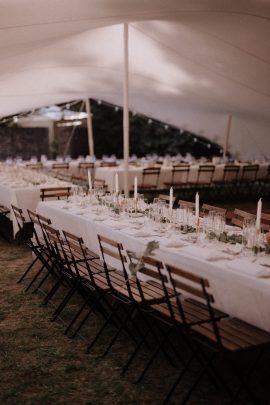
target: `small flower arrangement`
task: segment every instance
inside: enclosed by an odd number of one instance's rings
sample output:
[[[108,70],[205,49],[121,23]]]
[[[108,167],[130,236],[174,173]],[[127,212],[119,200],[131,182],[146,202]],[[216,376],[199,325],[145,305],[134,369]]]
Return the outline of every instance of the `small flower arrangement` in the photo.
[[[154,240],[149,242],[148,243],[143,253],[138,254],[132,251],[128,250],[127,249],[127,253],[131,261],[130,261],[129,265],[129,269],[131,276],[136,276],[137,272],[143,269],[144,268],[143,257],[155,256],[154,255],[154,251],[159,248],[159,242]],[[136,263],[132,261],[132,259],[136,259]]]

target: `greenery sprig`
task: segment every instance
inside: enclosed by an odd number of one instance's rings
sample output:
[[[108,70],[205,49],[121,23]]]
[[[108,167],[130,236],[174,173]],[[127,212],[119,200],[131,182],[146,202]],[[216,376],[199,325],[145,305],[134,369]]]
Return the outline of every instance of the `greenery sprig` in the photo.
[[[136,276],[137,272],[143,269],[144,267],[143,257],[155,256],[154,255],[154,251],[159,248],[159,242],[154,240],[149,242],[148,243],[143,253],[138,254],[132,251],[128,250],[127,249],[127,253],[131,261],[130,260],[129,266],[129,270],[132,276]],[[136,263],[131,259],[135,259]]]
[[[210,231],[207,236],[210,240],[216,239],[219,241],[224,243],[237,244],[237,243],[242,244],[243,236],[238,234],[234,234],[230,235],[226,232],[223,232],[218,235],[214,231]]]

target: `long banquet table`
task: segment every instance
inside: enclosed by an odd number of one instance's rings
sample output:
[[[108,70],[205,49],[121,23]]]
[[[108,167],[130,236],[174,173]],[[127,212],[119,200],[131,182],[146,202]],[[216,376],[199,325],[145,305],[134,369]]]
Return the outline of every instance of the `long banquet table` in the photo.
[[[156,253],[156,257],[166,263],[177,266],[205,277],[209,280],[212,292],[215,298],[215,306],[231,315],[239,318],[270,332],[270,255],[256,257],[251,254],[235,256],[224,252],[226,245],[219,242],[215,244],[209,242],[203,245],[198,245],[186,240],[187,235],[162,235],[154,231],[152,227],[147,222],[142,229],[135,229],[136,224],[132,224],[129,219],[119,219],[108,215],[104,217],[96,212],[89,206],[83,208],[72,203],[66,203],[62,201],[39,202],[37,212],[51,219],[54,227],[61,230],[65,230],[82,237],[86,245],[93,250],[100,253],[98,243],[97,234],[104,235],[122,243],[125,249],[129,249],[138,252],[143,252],[148,241],[155,240],[159,241],[160,246]],[[264,278],[258,277],[264,272]],[[269,266],[265,268],[262,264]]]
[[[57,179],[51,179],[51,181],[37,185],[30,184],[26,185],[15,179],[13,182],[4,180],[4,177],[0,177],[0,203],[10,209],[11,209],[10,218],[13,224],[13,232],[15,236],[19,229],[14,215],[10,205],[14,205],[22,209],[24,215],[28,219],[27,210],[28,209],[35,211],[39,201],[40,201],[40,189],[48,187],[53,188],[68,186],[74,187],[74,185],[70,183],[64,182]]]

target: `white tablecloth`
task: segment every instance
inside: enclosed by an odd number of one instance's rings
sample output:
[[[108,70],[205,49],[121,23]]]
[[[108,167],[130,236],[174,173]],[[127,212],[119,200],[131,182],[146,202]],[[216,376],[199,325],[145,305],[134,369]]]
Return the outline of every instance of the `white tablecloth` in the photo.
[[[11,205],[21,208],[25,217],[26,221],[29,221],[28,216],[27,209],[35,211],[39,201],[40,201],[40,189],[43,188],[67,186],[68,185],[74,187],[74,185],[64,182],[55,179],[54,182],[46,183],[42,184],[42,185],[22,187],[3,184],[0,183],[0,204],[5,206],[11,210],[10,217],[13,224],[13,231],[14,237],[19,230],[17,222],[12,210]]]
[[[89,248],[99,253],[97,234],[104,235],[122,243],[124,248],[139,252],[143,251],[148,241],[157,239],[160,243],[160,247],[156,252],[156,257],[166,263],[177,266],[203,276],[209,280],[211,287],[211,292],[215,295],[216,307],[231,315],[256,325],[270,332],[270,278],[257,278],[259,270],[269,270],[261,265],[262,262],[270,265],[270,256],[258,257],[254,263],[254,257],[235,257],[232,261],[230,256],[221,251],[228,245],[218,244],[218,246],[208,245],[204,247],[187,242],[183,236],[160,237],[156,234],[151,236],[151,229],[146,225],[143,230],[133,229],[127,220],[123,221],[116,221],[110,217],[103,221],[98,221],[101,217],[93,213],[90,208],[84,209],[66,204],[62,201],[53,201],[49,202],[39,202],[37,212],[51,219],[54,227],[66,230],[82,237]],[[175,241],[180,242],[181,247],[167,247],[175,245]]]

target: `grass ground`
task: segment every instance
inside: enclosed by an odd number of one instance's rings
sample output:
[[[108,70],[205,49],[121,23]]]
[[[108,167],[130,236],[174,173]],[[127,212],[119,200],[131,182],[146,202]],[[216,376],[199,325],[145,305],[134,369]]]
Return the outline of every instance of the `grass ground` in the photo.
[[[161,355],[155,366],[140,385],[132,382],[144,363],[147,353],[142,353],[131,373],[124,378],[120,378],[120,371],[130,351],[133,347],[124,333],[110,353],[104,360],[100,358],[105,341],[112,335],[112,330],[108,329],[92,354],[85,354],[86,343],[83,339],[77,338],[72,340],[63,335],[64,325],[62,321],[50,322],[53,310],[52,306],[46,307],[41,305],[42,297],[41,293],[25,292],[23,284],[16,284],[17,280],[31,260],[31,255],[27,248],[22,245],[9,244],[0,238],[0,404],[7,405],[61,405],[74,404],[78,405],[123,404],[158,405],[162,403],[162,399],[170,384],[174,380],[176,371],[165,362]],[[224,393],[215,390],[206,378],[199,386],[189,403],[193,405],[221,405],[227,403],[227,398]],[[177,404],[189,385],[197,370],[196,366],[193,371],[176,392],[170,404]],[[85,337],[90,337],[100,324],[99,317],[94,316],[91,322],[83,332]],[[269,375],[266,371],[269,363],[269,358],[265,365],[265,371],[254,384],[258,387],[263,382],[267,384]],[[73,312],[79,298],[75,298],[69,310]],[[244,399],[243,404],[249,404],[248,400]],[[265,398],[264,405],[268,403]],[[66,316],[72,315],[67,312]]]

